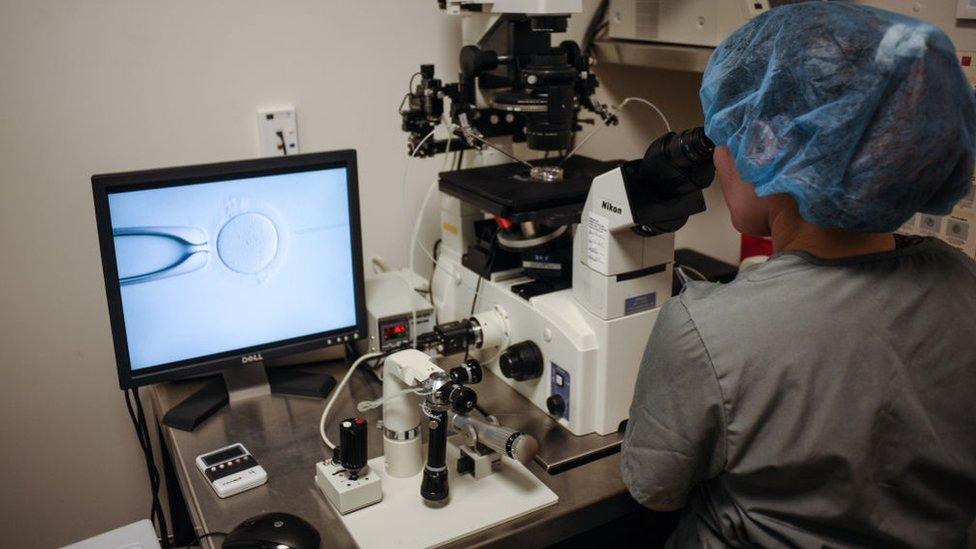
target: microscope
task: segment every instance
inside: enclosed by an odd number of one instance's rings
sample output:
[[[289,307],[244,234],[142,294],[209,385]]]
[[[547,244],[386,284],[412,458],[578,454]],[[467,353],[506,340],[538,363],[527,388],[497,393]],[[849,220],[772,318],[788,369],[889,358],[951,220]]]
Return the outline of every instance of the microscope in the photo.
[[[442,321],[430,335],[416,338],[415,347],[449,354],[463,352],[479,358],[484,366],[574,435],[617,433],[626,421],[642,356],[662,303],[672,295],[675,232],[705,207],[702,191],[714,178],[713,145],[701,128],[663,135],[651,144],[641,160],[603,162],[575,155],[584,111],[594,115],[593,124],[617,124],[615,113],[592,97],[599,84],[579,46],[567,40],[553,46],[553,36],[565,30],[569,14],[581,12],[580,1],[510,0],[487,1],[443,0],[440,8],[462,17],[463,40],[458,82],[446,84],[436,78],[433,65],[422,66],[400,112],[411,155],[429,156],[449,151],[475,151],[464,157],[465,165],[439,174],[441,245],[432,279],[436,316]],[[433,139],[431,132],[447,118],[451,129],[448,139]],[[514,151],[522,144],[544,157],[527,162]]]

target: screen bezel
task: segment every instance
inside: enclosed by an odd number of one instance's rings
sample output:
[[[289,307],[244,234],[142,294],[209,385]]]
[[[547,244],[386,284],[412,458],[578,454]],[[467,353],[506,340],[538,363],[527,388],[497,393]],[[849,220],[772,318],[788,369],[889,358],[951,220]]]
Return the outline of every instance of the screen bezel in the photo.
[[[263,360],[316,349],[339,343],[345,338],[353,340],[366,335],[366,317],[361,224],[359,206],[357,155],[354,149],[189,166],[95,175],[91,177],[96,222],[120,387],[124,390],[155,383],[221,371],[230,367],[246,365],[259,352]],[[283,174],[325,170],[345,167],[347,175],[347,189],[352,246],[356,320],[355,325],[270,343],[133,370],[129,355],[108,197],[115,193],[190,185]]]

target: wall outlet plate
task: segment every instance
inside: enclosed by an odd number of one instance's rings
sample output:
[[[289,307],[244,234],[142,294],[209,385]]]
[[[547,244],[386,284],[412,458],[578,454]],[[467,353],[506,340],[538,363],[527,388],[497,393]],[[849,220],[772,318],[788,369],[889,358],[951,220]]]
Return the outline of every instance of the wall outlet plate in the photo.
[[[259,147],[259,153],[261,157],[294,155],[300,153],[297,129],[297,117],[294,107],[289,106],[284,108],[258,110],[257,116]]]
[[[315,483],[329,502],[339,513],[343,515],[379,502],[383,499],[380,475],[368,467],[360,471],[357,479],[353,480],[341,465],[326,461],[316,463]]]

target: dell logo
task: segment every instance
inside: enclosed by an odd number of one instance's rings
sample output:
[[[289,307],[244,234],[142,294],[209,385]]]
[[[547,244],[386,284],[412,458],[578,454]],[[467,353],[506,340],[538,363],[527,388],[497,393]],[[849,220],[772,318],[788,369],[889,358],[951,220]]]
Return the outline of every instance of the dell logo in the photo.
[[[242,364],[246,364],[263,361],[263,356],[259,353],[255,353],[248,355],[242,355],[241,360]]]
[[[615,214],[622,214],[622,208],[608,201],[604,200],[602,203],[602,208]]]

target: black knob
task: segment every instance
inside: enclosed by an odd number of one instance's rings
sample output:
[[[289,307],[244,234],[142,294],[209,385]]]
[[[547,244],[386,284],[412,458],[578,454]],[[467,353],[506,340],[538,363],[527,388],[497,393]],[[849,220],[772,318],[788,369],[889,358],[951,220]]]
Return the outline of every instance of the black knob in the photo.
[[[559,395],[552,395],[546,399],[546,405],[549,413],[560,418],[565,412],[565,400]]]
[[[457,384],[451,391],[448,401],[452,410],[459,414],[466,414],[474,408],[477,402],[477,395],[472,389]]]
[[[438,502],[446,499],[449,494],[448,473],[446,467],[436,471],[426,468],[423,472],[421,488],[421,494],[424,499],[433,502]]]
[[[499,366],[504,376],[517,381],[523,381],[540,377],[543,371],[544,361],[542,352],[533,341],[524,341],[511,346],[502,353],[499,358]]]
[[[483,371],[479,361],[472,359],[468,359],[459,366],[450,370],[450,376],[453,381],[457,383],[474,384],[480,383],[483,378]]]
[[[473,475],[475,467],[474,460],[469,456],[463,453],[457,462],[457,470],[458,474],[471,474]]]
[[[459,58],[459,64],[462,74],[466,77],[475,77],[487,71],[493,70],[498,67],[499,63],[497,52],[490,50],[483,50],[473,45],[469,45],[462,48]]]
[[[337,451],[340,465],[345,469],[355,474],[365,467],[367,463],[367,442],[368,436],[366,419],[361,418],[348,418],[340,422],[340,443]]]

